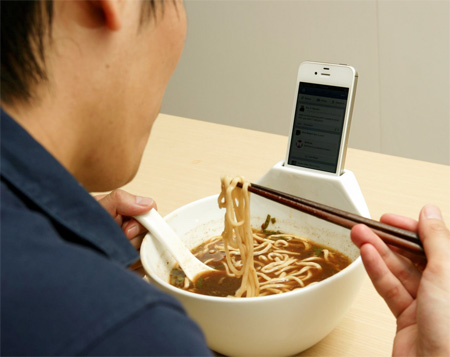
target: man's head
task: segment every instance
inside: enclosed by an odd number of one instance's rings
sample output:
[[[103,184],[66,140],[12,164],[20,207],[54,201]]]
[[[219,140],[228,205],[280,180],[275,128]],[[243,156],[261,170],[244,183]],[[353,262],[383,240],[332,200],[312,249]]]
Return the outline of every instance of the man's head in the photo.
[[[185,36],[185,15],[183,5],[180,1],[96,0],[77,0],[73,1],[30,1],[2,1],[2,106],[58,159],[82,183],[90,190],[109,190],[127,183],[135,174],[152,125],[159,111],[165,88],[180,56]]]
[[[48,79],[45,62],[45,47],[51,40],[51,30],[53,15],[53,0],[41,1],[33,0],[11,1],[2,1],[2,15],[1,22],[2,44],[1,67],[1,99],[3,103],[24,102],[29,102],[33,100],[33,87]],[[147,0],[142,3],[141,20],[141,25],[145,24],[151,17],[156,15],[156,5],[155,0]]]

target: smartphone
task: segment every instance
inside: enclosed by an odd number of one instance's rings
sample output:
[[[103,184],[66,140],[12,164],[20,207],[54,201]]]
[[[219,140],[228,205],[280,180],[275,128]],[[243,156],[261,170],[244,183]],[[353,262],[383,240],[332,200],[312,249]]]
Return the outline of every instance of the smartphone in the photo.
[[[312,62],[302,62],[298,71],[296,92],[293,109],[291,127],[285,164],[286,166],[298,168],[302,170],[311,170],[333,175],[341,175],[344,168],[345,159],[358,75],[354,67],[346,65]]]

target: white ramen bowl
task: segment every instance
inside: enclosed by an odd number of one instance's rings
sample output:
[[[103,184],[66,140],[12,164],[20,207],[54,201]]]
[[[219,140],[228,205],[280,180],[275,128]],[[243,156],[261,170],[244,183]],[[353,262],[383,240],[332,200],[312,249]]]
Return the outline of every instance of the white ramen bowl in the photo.
[[[352,264],[337,274],[319,283],[286,293],[264,297],[240,298],[212,297],[188,292],[169,285],[169,275],[175,261],[149,233],[141,246],[141,260],[151,282],[180,301],[190,315],[201,327],[212,350],[227,355],[291,355],[307,349],[325,337],[339,322],[357,295],[364,275],[364,271],[358,249],[351,242],[348,230],[259,197],[252,195],[251,204],[252,226],[259,227],[269,213],[277,222],[269,229],[278,229],[287,233],[295,233],[343,252],[353,260]],[[222,233],[225,209],[218,209],[217,196],[211,196],[191,203],[180,208],[165,217],[166,220],[191,250],[212,236]]]

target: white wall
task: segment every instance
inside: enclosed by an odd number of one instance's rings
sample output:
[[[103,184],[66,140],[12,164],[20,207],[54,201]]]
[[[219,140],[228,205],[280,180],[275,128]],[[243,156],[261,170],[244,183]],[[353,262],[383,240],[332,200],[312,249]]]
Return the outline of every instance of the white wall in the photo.
[[[450,163],[450,0],[399,1],[365,0],[355,1],[249,0],[245,1],[221,0],[187,0],[185,4],[188,17],[188,37],[183,55],[167,90],[162,112],[203,120],[288,135],[298,65],[305,60],[352,64],[358,69],[359,77],[350,141],[351,147],[445,164]]]

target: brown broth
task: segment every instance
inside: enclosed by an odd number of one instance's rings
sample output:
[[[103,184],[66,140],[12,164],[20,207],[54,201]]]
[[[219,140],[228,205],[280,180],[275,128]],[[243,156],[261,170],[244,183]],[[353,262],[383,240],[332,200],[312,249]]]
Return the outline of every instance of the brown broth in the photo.
[[[198,255],[210,241],[208,241],[191,250],[203,263],[212,258],[214,260],[207,264],[218,271],[206,272],[197,277],[194,283],[190,282],[189,288],[184,288],[185,276],[183,271],[176,265],[170,273],[170,283],[175,286],[191,292],[205,295],[226,297],[234,295],[241,285],[241,278],[230,277],[226,273],[222,261],[225,261],[225,253],[217,252],[210,253],[210,251],[202,255]],[[321,281],[335,274],[349,265],[351,261],[347,256],[333,249],[308,240],[312,247],[306,252],[301,241],[294,240],[295,241],[287,247],[281,249],[299,254],[295,256],[300,260],[312,257],[323,257],[326,248],[332,255],[327,262],[324,258],[317,262],[322,268],[319,272],[316,269],[312,277],[304,281],[304,286]],[[254,260],[258,272],[267,263],[259,257],[255,255]],[[274,233],[280,232],[270,232],[252,229],[260,237],[269,238]],[[290,281],[284,284],[289,287],[289,290],[294,290],[302,287],[297,281]],[[275,278],[279,277],[272,273],[264,273],[271,278]],[[268,293],[269,296],[276,293]]]

